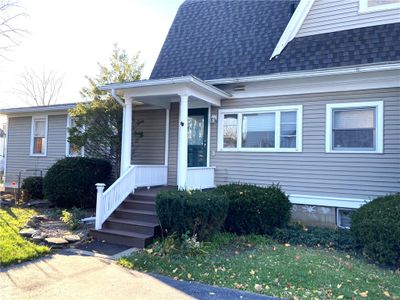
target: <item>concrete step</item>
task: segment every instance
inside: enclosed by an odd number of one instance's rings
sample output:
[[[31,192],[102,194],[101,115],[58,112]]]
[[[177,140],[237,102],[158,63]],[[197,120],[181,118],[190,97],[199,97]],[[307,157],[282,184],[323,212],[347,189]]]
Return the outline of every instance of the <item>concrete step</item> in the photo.
[[[142,249],[146,247],[152,240],[154,236],[147,234],[142,234],[123,230],[119,230],[103,228],[99,230],[90,230],[91,235],[98,240],[104,240],[110,243],[118,244],[123,245],[130,246]]]
[[[155,211],[144,210],[134,209],[129,209],[121,207],[119,207],[111,216],[111,217],[115,217],[121,219],[127,219],[141,221],[154,223],[158,223],[158,220],[157,215]]]
[[[154,211],[155,213],[156,209],[156,205],[155,202],[147,201],[134,200],[126,199],[121,205],[122,208],[131,209],[143,210]]]
[[[103,226],[105,228],[117,230],[121,230],[143,234],[146,234],[154,236],[155,234],[159,232],[159,224],[157,223],[151,222],[147,222],[135,220],[112,217],[109,217],[106,221]]]

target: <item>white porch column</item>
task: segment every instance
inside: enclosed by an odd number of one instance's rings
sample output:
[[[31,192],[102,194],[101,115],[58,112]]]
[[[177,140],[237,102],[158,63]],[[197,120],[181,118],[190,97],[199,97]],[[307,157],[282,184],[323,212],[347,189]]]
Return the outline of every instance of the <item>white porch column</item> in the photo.
[[[125,99],[125,105],[123,109],[123,121],[122,132],[121,155],[121,175],[126,172],[129,167],[131,163],[131,153],[132,131],[132,110],[133,108],[132,103],[132,99],[127,98],[129,99]]]
[[[188,95],[181,95],[180,98],[179,122],[178,143],[177,168],[177,181],[178,189],[185,189],[186,187],[187,170],[188,160],[188,123],[187,125],[188,119]]]

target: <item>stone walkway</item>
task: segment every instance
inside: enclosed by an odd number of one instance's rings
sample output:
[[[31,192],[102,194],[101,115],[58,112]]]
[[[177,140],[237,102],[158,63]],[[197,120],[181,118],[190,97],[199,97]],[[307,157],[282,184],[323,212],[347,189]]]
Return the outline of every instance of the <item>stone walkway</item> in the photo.
[[[77,299],[94,300],[111,299],[196,299],[274,299],[254,294],[228,289],[224,289],[191,282],[178,282],[162,276],[155,276],[134,271],[130,271],[117,265],[113,261],[101,259],[97,257],[75,255],[64,252],[1,270],[0,275],[0,300],[21,299],[44,299],[48,300],[55,299],[65,299],[72,300]]]

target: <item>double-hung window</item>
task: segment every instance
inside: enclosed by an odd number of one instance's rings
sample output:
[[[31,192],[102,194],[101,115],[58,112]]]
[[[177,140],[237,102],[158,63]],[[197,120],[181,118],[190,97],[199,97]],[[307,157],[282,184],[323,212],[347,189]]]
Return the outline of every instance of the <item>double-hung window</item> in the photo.
[[[47,116],[43,116],[45,117],[32,117],[31,140],[31,146],[30,155],[35,156],[46,156],[47,146],[47,134],[48,120]]]
[[[284,107],[270,107],[246,109],[227,109],[219,111],[219,128],[218,151],[231,151],[266,152],[271,151],[290,152],[301,151],[302,127],[302,106],[286,106]]]
[[[338,104],[328,104],[326,111],[327,120],[326,131],[326,152],[370,152],[379,153],[383,152],[383,104],[380,100],[376,102],[348,103]]]
[[[385,10],[396,9],[400,8],[400,0],[359,0],[359,9],[360,13],[365,13],[379,11]]]
[[[69,137],[69,129],[75,126],[75,122],[74,118],[69,115],[68,114],[67,121],[67,129],[66,138],[67,136],[66,145],[66,156],[69,157],[73,157],[84,156],[84,148],[82,147],[77,147],[77,146],[72,144],[68,141]]]

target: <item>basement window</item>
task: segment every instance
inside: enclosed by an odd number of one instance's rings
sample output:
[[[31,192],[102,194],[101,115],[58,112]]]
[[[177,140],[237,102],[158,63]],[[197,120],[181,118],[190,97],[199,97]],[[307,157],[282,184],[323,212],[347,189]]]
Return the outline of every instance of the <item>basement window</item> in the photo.
[[[366,13],[380,11],[387,10],[396,9],[400,8],[400,0],[360,0],[359,8],[359,12],[362,13]]]
[[[338,208],[337,209],[337,214],[336,212],[337,220],[337,226],[340,228],[345,229],[349,229],[351,226],[351,216],[354,211],[355,211],[354,209]]]

